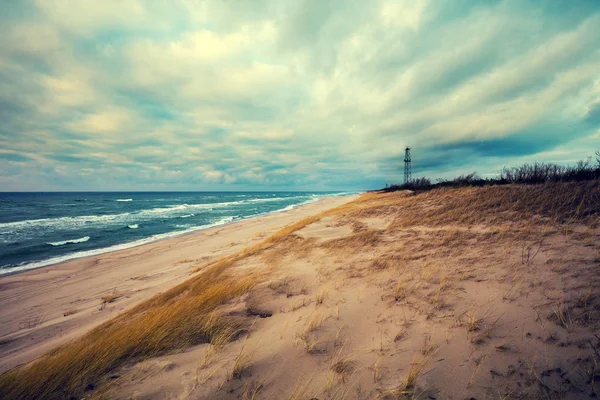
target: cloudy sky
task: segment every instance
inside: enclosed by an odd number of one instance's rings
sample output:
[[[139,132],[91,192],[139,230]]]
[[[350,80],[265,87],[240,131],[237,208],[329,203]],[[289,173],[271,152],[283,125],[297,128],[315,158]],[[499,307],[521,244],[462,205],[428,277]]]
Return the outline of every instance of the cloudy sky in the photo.
[[[588,157],[600,146],[600,1],[569,0],[449,1],[433,0],[379,1],[317,0],[0,0],[0,190],[270,190],[367,189],[402,180],[403,146],[413,145],[413,176],[448,177],[476,170],[482,175],[497,173],[502,166],[534,161],[569,163]]]

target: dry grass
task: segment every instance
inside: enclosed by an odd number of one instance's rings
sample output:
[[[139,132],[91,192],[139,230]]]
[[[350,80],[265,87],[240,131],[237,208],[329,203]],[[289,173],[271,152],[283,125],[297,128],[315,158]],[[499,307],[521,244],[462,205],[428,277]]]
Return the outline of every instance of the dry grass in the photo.
[[[377,384],[381,381],[382,377],[382,375],[381,358],[379,357],[369,368],[371,371],[373,375],[373,382]]]
[[[147,275],[141,275],[134,277],[130,278],[131,280],[135,280],[144,281],[149,279],[151,278]]]
[[[326,345],[318,340],[310,339],[309,340],[305,342],[305,347],[307,354],[315,355],[316,354],[323,354],[327,353],[327,349]]]
[[[114,289],[111,293],[101,298],[102,305],[105,305],[113,302],[123,296],[123,294],[119,293],[115,290]]]
[[[330,369],[341,377],[342,381],[345,382],[348,376],[352,374],[355,370],[357,365],[356,361],[349,357],[344,358],[338,358],[334,360],[330,366]]]
[[[317,330],[322,324],[324,322],[324,318],[322,316],[320,312],[314,312],[311,319],[309,321],[305,328],[306,332],[313,332]]]
[[[255,400],[259,398],[259,394],[264,388],[265,384],[261,382],[252,380],[253,381],[248,382],[244,385],[244,389],[241,396],[241,400]]]
[[[212,343],[217,347],[234,337],[240,328],[234,319],[222,317],[215,319],[214,311],[231,300],[244,294],[258,282],[259,276],[233,277],[227,272],[238,262],[252,256],[259,255],[278,245],[284,245],[296,231],[329,215],[351,212],[362,206],[364,200],[360,199],[355,203],[350,203],[304,219],[287,226],[259,243],[232,255],[209,261],[197,267],[193,272],[202,272],[187,281],[141,304],[114,319],[103,324],[77,340],[60,347],[27,365],[13,369],[0,376],[0,392],[8,399],[33,398],[65,398],[82,396],[88,385],[98,386],[102,384],[104,376],[127,363],[132,363],[151,357],[179,350],[197,343]],[[307,327],[310,331],[317,329],[322,320],[317,314]],[[106,305],[119,297],[114,291],[102,299],[102,304]]]
[[[421,279],[426,282],[430,283],[434,283],[435,282],[434,278],[438,273],[440,268],[439,267],[436,263],[431,262],[427,262],[422,266],[421,271]]]
[[[288,276],[279,280],[270,282],[268,283],[267,287],[273,291],[274,293],[282,295],[286,295],[286,297],[292,297],[293,293],[292,287],[292,283],[293,279]]]
[[[449,306],[448,299],[454,287],[454,281],[446,276],[442,276],[440,279],[440,282],[436,290],[432,293],[431,300],[433,305],[436,310],[440,310],[445,308]]]
[[[339,250],[349,248],[363,248],[374,247],[381,241],[382,237],[383,231],[379,230],[369,230],[365,231],[362,231],[345,237],[329,240],[320,244],[320,247],[330,249],[335,249]]]
[[[217,311],[213,311],[209,315],[204,324],[203,329],[212,347],[216,351],[221,350],[224,346],[240,334],[241,330],[239,326],[233,323],[229,323],[226,318]]]
[[[219,307],[245,294],[261,280],[260,276],[233,277],[231,267],[248,257],[275,254],[282,248],[304,254],[314,243],[295,235],[297,231],[330,215],[351,219],[375,216],[393,221],[386,230],[357,229],[347,237],[323,242],[317,246],[330,250],[371,249],[393,239],[392,235],[407,227],[454,225],[490,224],[513,221],[521,224],[526,219],[550,224],[575,221],[597,224],[600,207],[600,182],[592,181],[536,185],[512,185],[478,188],[438,189],[413,195],[406,193],[368,193],[353,202],[289,225],[261,242],[238,253],[202,264],[195,270],[201,272],[174,288],[149,300],[93,330],[84,336],[49,353],[28,365],[11,370],[0,376],[0,392],[6,399],[29,398],[57,398],[84,397],[87,385],[101,386],[108,374],[128,363],[133,363],[151,357],[176,351],[197,343],[211,343],[216,350],[236,338],[243,327],[240,320],[219,313]],[[566,328],[580,320],[600,318],[599,300],[589,294],[576,309],[574,304],[556,305],[551,317]],[[414,394],[417,381],[424,371],[434,348],[430,346],[424,353],[418,354],[410,365],[400,386],[386,394],[392,397],[408,397]],[[444,294],[450,287],[438,264],[424,264],[417,273],[426,282],[439,285],[431,295],[435,304],[444,304]],[[300,336],[310,354],[323,351],[317,341],[310,339],[325,320],[316,311],[307,322]],[[450,229],[435,240],[443,246],[452,247],[457,243],[463,245],[474,238],[459,229]],[[404,278],[391,288],[394,299],[400,301],[419,293],[420,287],[409,288]],[[383,258],[366,265],[365,270],[388,270],[398,265],[392,258]],[[239,355],[231,376],[243,375],[250,362]],[[290,282],[273,283],[272,289],[286,295],[293,294]],[[481,323],[473,313],[466,322],[467,332],[474,332]],[[531,263],[538,249],[537,245],[524,255],[525,264]],[[102,298],[102,305],[117,300],[117,293]],[[316,305],[325,301],[327,295],[320,291],[316,296]],[[290,397],[303,396],[304,388],[298,387]],[[396,335],[395,341],[404,340],[405,330]],[[498,237],[492,232],[481,237]],[[41,323],[37,320],[28,325]]]
[[[406,339],[407,337],[407,331],[405,327],[402,327],[396,334],[394,338],[394,342],[398,342]]]
[[[478,319],[475,312],[471,313],[473,314],[467,316],[466,323],[465,322],[466,328],[468,333],[476,332],[480,329],[480,325],[482,321],[481,319]]]
[[[296,334],[296,339],[303,344],[308,354],[322,354],[327,352],[327,348],[325,344],[316,339],[314,334],[321,326],[324,321],[324,319],[319,311],[315,311],[310,319],[308,319],[302,330]]]
[[[314,394],[314,389],[311,389],[311,385],[314,377],[307,379],[303,379],[301,376],[296,382],[292,391],[292,392],[288,398],[288,400],[303,400],[311,398],[314,398],[315,392]]]
[[[290,307],[290,311],[295,311],[299,309],[307,306],[311,304],[311,300],[308,300],[304,298],[300,299],[298,299],[293,302]]]
[[[327,353],[327,349],[326,345],[322,343],[318,340],[312,338],[309,332],[306,330],[296,335],[296,338],[298,342],[302,343],[305,349],[307,354],[312,354],[310,355],[318,354],[322,354]]]
[[[385,270],[395,266],[395,265],[394,261],[388,258],[376,258],[372,263],[371,268],[374,270]]]
[[[285,242],[302,240],[304,243],[308,240],[303,240],[294,233],[309,225],[318,222],[323,218],[332,215],[344,215],[348,213],[353,213],[360,209],[369,207],[369,201],[374,194],[368,194],[360,197],[359,199],[325,211],[315,215],[307,217],[295,223],[288,225],[262,241],[235,254],[221,258],[215,261],[209,261],[196,267],[192,272],[199,272],[209,267],[216,267],[224,265],[231,265],[248,257],[264,253],[266,251],[273,248],[278,245],[285,245]]]
[[[331,370],[338,374],[342,375],[349,374],[353,372],[356,366],[356,361],[355,361],[350,358],[345,358],[340,360],[339,360],[332,364],[331,366]]]
[[[552,222],[561,222],[584,221],[592,225],[597,225],[600,212],[600,181],[587,181],[585,182],[551,183],[536,185],[508,185],[477,188],[448,188],[436,189],[411,196],[401,193],[380,194],[380,199],[372,197],[364,200],[373,207],[365,205],[362,210],[357,210],[354,214],[359,217],[378,215],[387,215],[396,217],[389,229],[395,229],[422,225],[433,226],[460,224],[478,224],[514,221],[518,222],[535,216],[545,218]]]
[[[264,306],[262,304],[262,299],[253,293],[251,293],[248,297],[246,301],[246,314],[249,316],[257,316],[261,318],[267,318],[272,316],[273,312]]]
[[[104,376],[122,365],[183,348],[193,344],[213,341],[220,342],[229,335],[236,322],[223,319],[215,320],[213,312],[217,307],[246,292],[256,283],[256,277],[234,278],[226,273],[230,263],[221,263],[163,294],[159,295],[93,330],[79,339],[58,348],[27,365],[13,369],[0,376],[0,391],[6,399],[37,398],[57,398],[80,397],[88,385],[99,386]]]
[[[417,391],[417,381],[423,374],[430,362],[430,358],[421,354],[417,354],[413,358],[405,375],[399,387],[389,390],[383,392],[380,397],[383,399],[405,399],[414,398]]]
[[[328,296],[328,292],[327,288],[321,288],[317,293],[315,301],[316,305],[320,305],[324,303]]]
[[[252,367],[251,361],[255,352],[246,350],[243,345],[241,351],[236,358],[232,370],[232,379],[242,379],[243,377],[250,376],[251,371]]]
[[[395,301],[400,301],[404,300],[407,296],[408,292],[407,289],[406,284],[403,280],[398,280],[395,285],[392,294]]]
[[[568,331],[572,323],[571,318],[569,313],[569,309],[564,302],[560,301],[554,304],[552,308],[552,313],[548,317],[548,319],[556,323]]]
[[[424,355],[422,356],[416,355],[413,359],[409,367],[408,371],[400,388],[401,392],[407,393],[414,389],[416,385],[418,379],[423,373],[429,363],[429,359]]]

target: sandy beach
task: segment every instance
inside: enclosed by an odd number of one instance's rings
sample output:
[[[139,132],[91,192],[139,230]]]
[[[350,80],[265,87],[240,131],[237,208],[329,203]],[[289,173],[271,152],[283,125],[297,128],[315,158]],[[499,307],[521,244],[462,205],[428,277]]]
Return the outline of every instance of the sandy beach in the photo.
[[[254,218],[132,248],[66,262],[6,276],[0,276],[0,368],[0,372],[29,361],[54,348],[85,333],[94,327],[145,300],[187,279],[195,266],[213,258],[233,253],[253,244],[290,223],[354,199],[356,196],[326,198],[291,210]]]
[[[275,214],[141,247],[2,278],[2,368],[29,361],[69,339],[75,340],[1,376],[0,389],[8,398],[165,399],[500,399],[597,399],[600,376],[600,266],[599,187],[597,181],[538,185],[517,185],[379,193],[327,199],[285,213]]]
[[[419,1],[66,0],[0,0],[0,400],[600,400],[600,0],[574,1]]]

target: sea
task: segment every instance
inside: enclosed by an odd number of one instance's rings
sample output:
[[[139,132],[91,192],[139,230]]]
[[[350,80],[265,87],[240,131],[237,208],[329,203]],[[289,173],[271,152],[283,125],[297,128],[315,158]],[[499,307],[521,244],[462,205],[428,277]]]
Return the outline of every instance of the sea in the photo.
[[[77,258],[99,254],[135,246],[245,219],[283,211],[327,197],[352,194],[348,192],[134,192],[128,193],[120,192],[70,193],[0,193],[0,275],[41,267]]]

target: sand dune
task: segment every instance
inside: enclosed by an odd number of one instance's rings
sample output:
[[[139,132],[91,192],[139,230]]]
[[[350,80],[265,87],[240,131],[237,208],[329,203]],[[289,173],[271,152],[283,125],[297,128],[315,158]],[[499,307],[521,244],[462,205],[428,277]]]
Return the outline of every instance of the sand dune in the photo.
[[[13,395],[31,371],[45,371],[66,359],[78,361],[74,348],[83,349],[106,337],[122,338],[117,332],[131,332],[174,309],[180,310],[170,318],[187,327],[182,331],[164,321],[151,322],[173,334],[160,336],[164,342],[150,354],[141,352],[124,362],[114,361],[109,372],[59,376],[65,388],[80,397],[134,399],[188,398],[193,399],[369,399],[597,398],[600,381],[600,274],[599,183],[433,190],[426,193],[365,194],[356,200],[291,224],[266,239],[244,243],[245,251],[234,253],[242,246],[220,250],[224,257],[215,257],[199,265],[191,280],[132,310],[87,338],[4,378],[0,388]],[[154,347],[155,331],[135,337]],[[179,239],[188,244],[191,255],[200,235]],[[248,220],[244,237],[261,230]],[[177,343],[172,336],[184,337],[197,326],[197,334]],[[183,280],[191,267],[174,265]],[[316,206],[310,212],[322,210],[340,199]],[[185,318],[181,315],[194,306],[196,311]],[[99,306],[100,294],[95,294],[95,307]]]

